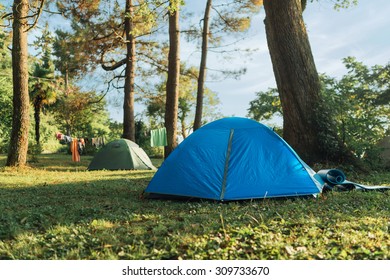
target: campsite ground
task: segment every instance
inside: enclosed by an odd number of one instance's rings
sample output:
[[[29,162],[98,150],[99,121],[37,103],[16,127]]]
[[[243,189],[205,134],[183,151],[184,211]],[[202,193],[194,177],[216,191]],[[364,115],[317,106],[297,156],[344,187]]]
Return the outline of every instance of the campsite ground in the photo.
[[[81,163],[73,163],[69,155],[42,155],[27,168],[21,170],[4,167],[5,156],[0,156],[0,259],[390,259],[390,192],[372,191],[329,192],[317,198],[277,200],[271,199],[224,203],[209,201],[177,201],[144,199],[140,196],[153,175],[153,171],[85,171],[92,157],[82,157]],[[367,184],[390,185],[390,172],[374,172],[369,175],[347,172],[348,179]],[[162,160],[153,160],[158,167]]]

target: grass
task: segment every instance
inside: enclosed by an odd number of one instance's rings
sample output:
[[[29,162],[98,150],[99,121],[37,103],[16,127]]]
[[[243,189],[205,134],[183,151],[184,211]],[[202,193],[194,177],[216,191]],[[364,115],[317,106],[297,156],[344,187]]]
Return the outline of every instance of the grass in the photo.
[[[179,201],[142,199],[141,195],[154,173],[150,171],[85,171],[91,157],[82,157],[82,163],[73,163],[68,155],[41,155],[30,167],[22,169],[0,167],[0,259],[186,259],[390,259],[390,192],[365,192],[359,191],[326,193],[315,199],[260,200],[224,203],[209,201]],[[361,183],[390,185],[390,172],[379,172],[368,175],[354,174],[352,180],[358,179]],[[0,166],[4,166],[5,156],[0,156]],[[157,166],[162,163],[155,160]]]

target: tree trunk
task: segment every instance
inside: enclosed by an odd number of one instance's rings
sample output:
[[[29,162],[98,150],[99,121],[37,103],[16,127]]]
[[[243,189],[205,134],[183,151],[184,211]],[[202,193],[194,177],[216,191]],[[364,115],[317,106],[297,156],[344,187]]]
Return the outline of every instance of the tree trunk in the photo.
[[[209,19],[212,2],[212,0],[207,0],[204,16],[203,22],[202,41],[202,47],[201,60],[200,64],[198,81],[197,88],[197,99],[195,117],[193,128],[194,131],[202,126],[203,103],[204,91],[204,86],[206,75],[206,66],[208,46],[209,30]]]
[[[65,76],[64,80],[65,79],[64,83],[65,87],[65,96],[67,97],[69,94],[68,85],[69,87],[69,73],[68,66],[67,66],[66,66],[65,72]],[[68,62],[65,62],[66,64],[67,65],[67,63]]]
[[[187,138],[186,124],[185,120],[187,115],[187,112],[183,111],[182,111],[178,118],[181,124],[181,132],[183,139]],[[180,101],[179,102],[180,104]]]
[[[29,104],[28,81],[28,57],[27,32],[28,0],[15,0],[13,6],[13,32],[12,55],[13,81],[13,116],[12,129],[10,143],[6,165],[9,166],[25,166],[27,160],[29,121]]]
[[[40,114],[42,106],[42,99],[39,97],[37,97],[35,101],[34,99],[34,110],[35,128],[35,137],[36,143],[39,147],[40,143]]]
[[[134,89],[135,67],[136,54],[135,53],[135,39],[132,33],[133,29],[133,25],[131,16],[133,15],[133,0],[126,0],[125,22],[126,44],[127,49],[126,60],[125,80],[124,91],[124,102],[123,107],[124,111],[123,124],[123,138],[135,141],[135,128],[134,105]]]
[[[267,40],[283,111],[283,137],[308,164],[328,160],[334,160],[339,156],[339,152],[343,150],[334,131],[332,131],[330,114],[324,108],[320,95],[321,85],[314,61],[302,14],[301,0],[264,0],[264,6],[266,14],[265,24]]]
[[[165,151],[164,155],[166,159],[172,151],[177,147],[177,130],[178,110],[179,88],[180,66],[180,42],[179,19],[179,7],[173,8],[172,6],[175,1],[171,0],[170,3],[170,7],[174,9],[169,13],[169,40],[170,46],[169,46],[168,69],[168,77],[166,87],[166,102],[165,121],[165,125],[167,132],[167,146],[165,146]]]

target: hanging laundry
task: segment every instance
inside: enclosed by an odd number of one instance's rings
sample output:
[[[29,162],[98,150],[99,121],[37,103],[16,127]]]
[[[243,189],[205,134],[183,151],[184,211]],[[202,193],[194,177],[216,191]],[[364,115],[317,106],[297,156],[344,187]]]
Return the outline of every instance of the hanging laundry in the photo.
[[[57,131],[55,135],[58,141],[59,140],[63,140],[64,136],[62,133],[58,132]]]
[[[79,141],[84,148],[85,146],[85,144],[86,142],[84,138],[80,138]]]
[[[65,144],[70,143],[72,143],[72,138],[70,136],[64,135],[63,141],[64,139]]]
[[[73,138],[71,144],[72,160],[72,161],[76,162],[80,162],[80,155],[78,149],[78,140],[77,138]]]
[[[103,136],[99,136],[101,137],[98,137],[98,143],[99,147],[102,146],[106,145],[105,144],[105,141]]]
[[[167,140],[166,127],[158,129],[152,130],[151,131],[151,147],[162,146],[167,146]]]
[[[83,154],[85,147],[85,142],[83,138],[80,138],[78,141],[78,150],[80,155]]]
[[[100,137],[92,138],[91,141],[93,146],[97,148],[98,148],[105,145],[105,141],[103,136],[98,136]]]

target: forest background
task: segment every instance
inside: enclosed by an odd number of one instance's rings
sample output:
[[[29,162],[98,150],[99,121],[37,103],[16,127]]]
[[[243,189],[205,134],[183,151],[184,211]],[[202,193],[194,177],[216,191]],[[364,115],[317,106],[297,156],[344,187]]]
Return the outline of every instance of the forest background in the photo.
[[[388,102],[388,36],[383,35],[388,24],[386,13],[390,5],[385,1],[374,6],[362,1],[359,5],[336,11],[333,3],[321,1],[309,4],[304,14],[315,59],[324,84],[338,123],[337,132],[358,157],[365,157],[388,132],[389,109]],[[77,32],[75,25],[69,20],[72,16],[68,14],[68,20],[59,15],[49,13],[42,16],[36,28],[29,33],[30,53],[30,98],[34,104],[34,87],[50,89],[53,96],[48,95],[40,105],[40,138],[38,142],[35,123],[31,121],[30,138],[30,147],[39,142],[30,152],[41,151],[52,152],[67,148],[60,145],[54,137],[56,130],[78,137],[104,136],[109,140],[121,137],[122,97],[122,87],[117,81],[118,72],[105,72],[98,65],[94,67],[82,61],[84,53],[78,49],[67,50],[67,54],[78,60],[79,69],[75,69],[72,78],[72,98],[64,98],[64,87],[68,86],[63,74],[64,57],[60,52],[64,37]],[[264,31],[264,12],[262,6],[247,16],[248,21],[241,21],[238,30],[227,30],[215,37],[208,59],[205,109],[203,123],[225,116],[248,116],[280,127],[282,118]],[[182,38],[181,56],[182,68],[178,121],[179,135],[184,138],[191,132],[195,110],[198,65],[200,58],[200,33],[204,7],[188,0],[183,7],[181,22]],[[137,142],[151,153],[159,153],[148,148],[147,130],[163,126],[166,72],[146,67],[143,60],[140,64],[144,76],[136,81],[136,108]],[[5,28],[1,35],[2,59],[1,81],[2,105],[1,151],[7,150],[11,124],[12,85],[10,80],[11,66],[10,54],[7,49],[10,43],[10,29]],[[148,34],[148,41],[160,46],[162,57],[148,57],[150,61],[166,65],[167,55],[168,25],[163,20],[157,24],[156,32]],[[221,17],[217,7],[227,1],[214,1],[214,17]],[[11,1],[5,1],[3,11],[10,7]],[[356,94],[368,88],[372,94]],[[2,25],[6,27],[7,21],[4,16]],[[382,102],[367,102],[374,99]],[[367,21],[359,20],[365,16]],[[344,28],[337,29],[336,25]]]

